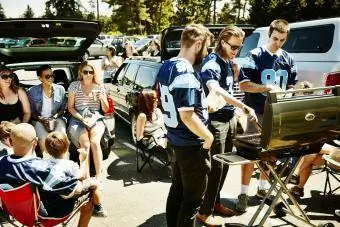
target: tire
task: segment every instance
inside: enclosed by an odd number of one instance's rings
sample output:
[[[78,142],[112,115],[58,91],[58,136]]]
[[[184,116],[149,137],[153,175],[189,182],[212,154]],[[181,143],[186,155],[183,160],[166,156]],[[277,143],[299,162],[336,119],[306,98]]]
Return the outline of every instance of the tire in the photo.
[[[137,118],[136,114],[132,113],[131,116],[131,137],[134,144],[136,145],[137,141],[136,136],[136,124]]]

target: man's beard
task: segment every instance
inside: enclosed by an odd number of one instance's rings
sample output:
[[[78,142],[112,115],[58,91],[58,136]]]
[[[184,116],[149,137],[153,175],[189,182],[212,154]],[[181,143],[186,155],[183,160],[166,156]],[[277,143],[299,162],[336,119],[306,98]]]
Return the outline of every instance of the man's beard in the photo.
[[[202,47],[198,53],[196,54],[194,64],[196,66],[200,66],[203,60],[206,55],[206,53],[203,53],[204,48],[202,45]]]

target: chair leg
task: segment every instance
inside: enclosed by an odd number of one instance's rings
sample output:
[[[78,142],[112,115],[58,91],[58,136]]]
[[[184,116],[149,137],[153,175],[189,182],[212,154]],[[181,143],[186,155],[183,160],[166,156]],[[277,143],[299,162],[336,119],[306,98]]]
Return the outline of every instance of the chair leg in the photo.
[[[323,206],[325,206],[326,193],[328,184],[329,182],[329,173],[327,169],[326,170],[326,178],[324,187],[323,200]]]

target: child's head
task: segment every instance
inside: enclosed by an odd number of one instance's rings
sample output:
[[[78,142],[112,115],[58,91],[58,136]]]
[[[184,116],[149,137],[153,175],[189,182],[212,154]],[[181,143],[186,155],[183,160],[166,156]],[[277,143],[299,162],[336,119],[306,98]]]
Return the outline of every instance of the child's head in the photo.
[[[68,152],[68,150],[70,143],[66,134],[61,132],[55,131],[50,133],[49,133],[45,140],[45,147],[47,151],[52,157],[57,158],[62,158],[64,154]]]
[[[7,121],[2,121],[0,125],[0,141],[6,144],[6,145],[10,145],[9,141],[11,129],[11,128],[16,125],[15,124],[11,122]]]

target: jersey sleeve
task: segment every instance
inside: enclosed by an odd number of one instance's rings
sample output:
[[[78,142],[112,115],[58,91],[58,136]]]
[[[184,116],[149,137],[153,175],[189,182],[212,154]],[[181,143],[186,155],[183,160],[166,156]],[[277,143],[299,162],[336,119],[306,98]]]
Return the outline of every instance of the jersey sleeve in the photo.
[[[210,83],[218,83],[219,79],[220,80],[221,69],[220,65],[213,59],[211,59],[204,63],[201,69],[201,73],[200,74],[204,84],[207,86]]]
[[[241,68],[240,73],[238,78],[238,82],[241,83],[249,81],[252,81],[252,77],[256,72],[257,69],[256,60],[255,56],[250,52],[250,54],[249,52],[246,58],[246,61]]]
[[[295,59],[291,57],[291,64],[290,77],[288,79],[288,85],[295,85],[298,81],[297,72],[297,68]]]

